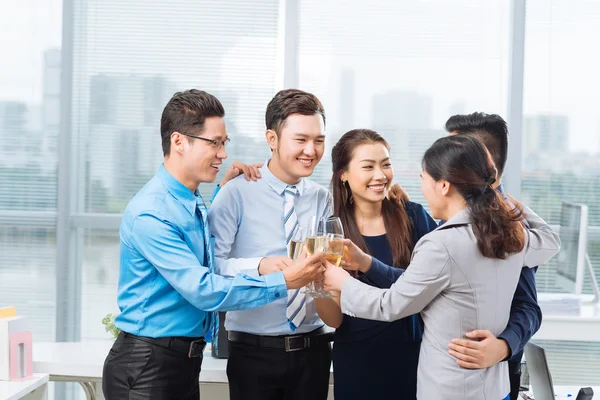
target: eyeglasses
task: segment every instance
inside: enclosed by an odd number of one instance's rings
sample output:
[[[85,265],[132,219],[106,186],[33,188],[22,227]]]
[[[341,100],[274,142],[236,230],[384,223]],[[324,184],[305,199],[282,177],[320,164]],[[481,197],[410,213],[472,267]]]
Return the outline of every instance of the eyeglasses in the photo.
[[[215,140],[202,137],[185,133],[181,132],[178,132],[181,134],[190,137],[198,139],[211,143],[212,146],[217,149],[223,147],[224,149],[229,142],[230,142],[230,138],[228,137],[223,140]]]

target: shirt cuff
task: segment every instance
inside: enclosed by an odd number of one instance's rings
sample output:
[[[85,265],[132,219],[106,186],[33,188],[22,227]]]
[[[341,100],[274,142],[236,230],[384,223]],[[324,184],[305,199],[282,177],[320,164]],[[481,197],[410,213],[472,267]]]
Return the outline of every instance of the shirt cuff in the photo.
[[[357,316],[352,311],[353,306],[351,300],[357,296],[353,296],[353,293],[360,290],[362,283],[356,279],[349,277],[345,281],[342,287],[340,305],[342,313],[353,317]]]
[[[508,344],[509,350],[509,356],[502,361],[508,361],[514,354],[518,353],[518,349],[521,341],[517,334],[512,330],[506,330],[498,336],[498,339],[503,339]]]
[[[268,290],[268,297],[269,301],[274,301],[282,299],[286,299],[288,295],[287,285],[284,277],[283,272],[278,272],[269,274],[263,276]]]

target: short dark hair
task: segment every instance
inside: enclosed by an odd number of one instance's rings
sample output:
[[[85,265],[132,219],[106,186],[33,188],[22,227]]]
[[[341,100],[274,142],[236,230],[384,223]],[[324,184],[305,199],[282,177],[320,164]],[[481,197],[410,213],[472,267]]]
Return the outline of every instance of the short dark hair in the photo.
[[[288,117],[293,114],[310,115],[320,114],[325,122],[325,112],[322,104],[318,98],[313,94],[296,89],[286,89],[278,92],[269,103],[266,110],[265,120],[267,129],[275,131],[279,137],[282,126]]]
[[[204,91],[195,89],[192,89],[175,93],[164,108],[161,119],[161,133],[163,153],[167,157],[170,153],[170,138],[173,132],[178,132],[199,135],[204,129],[204,123],[206,118],[215,117],[224,117],[225,113],[221,102],[214,96]],[[187,137],[188,141],[192,142],[195,138]]]
[[[453,132],[475,136],[482,141],[490,153],[498,171],[499,176],[503,174],[508,156],[508,130],[506,121],[497,114],[488,114],[481,112],[475,112],[470,114],[460,114],[450,117],[446,123],[445,128],[449,133]]]

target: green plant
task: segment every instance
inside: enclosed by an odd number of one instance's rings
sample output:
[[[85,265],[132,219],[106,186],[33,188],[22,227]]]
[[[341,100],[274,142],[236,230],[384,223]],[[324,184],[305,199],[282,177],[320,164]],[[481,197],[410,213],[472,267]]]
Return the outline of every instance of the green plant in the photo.
[[[106,326],[105,327],[106,332],[110,332],[113,336],[114,338],[118,338],[117,337],[120,332],[120,331],[114,324],[114,320],[115,316],[111,313],[108,313],[102,320],[102,324]]]

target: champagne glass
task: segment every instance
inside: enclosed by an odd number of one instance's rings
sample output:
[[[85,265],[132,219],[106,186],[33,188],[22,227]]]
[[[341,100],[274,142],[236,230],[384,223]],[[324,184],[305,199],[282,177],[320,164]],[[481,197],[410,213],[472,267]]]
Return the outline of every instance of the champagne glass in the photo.
[[[324,249],[325,253],[325,259],[329,262],[337,267],[339,267],[344,254],[344,249],[343,236],[338,234],[331,234],[327,233],[326,236]]]
[[[297,260],[304,250],[305,243],[306,239],[306,229],[300,225],[296,225],[293,231],[288,247],[289,258],[293,260]]]
[[[339,236],[343,238],[344,236],[344,232],[342,223],[340,218],[339,217],[331,216],[331,217],[324,219],[324,228],[325,234],[333,234]]]
[[[324,244],[325,240],[324,231],[324,221],[313,215],[310,220],[307,231],[306,242],[305,250],[306,249],[307,256],[310,256],[316,253],[324,251]],[[313,296],[317,296],[318,294],[315,290],[313,281],[307,285],[307,288],[304,293]]]
[[[325,237],[323,249],[325,253],[325,259],[339,268],[344,252],[344,247],[343,240],[344,236],[343,231],[343,226],[339,217],[330,217],[322,220],[323,222]],[[323,281],[316,281],[314,284],[316,294],[315,297],[328,298],[335,297],[329,292],[323,290]]]

